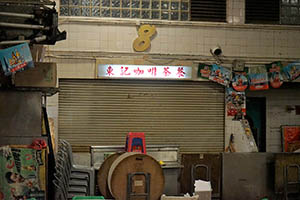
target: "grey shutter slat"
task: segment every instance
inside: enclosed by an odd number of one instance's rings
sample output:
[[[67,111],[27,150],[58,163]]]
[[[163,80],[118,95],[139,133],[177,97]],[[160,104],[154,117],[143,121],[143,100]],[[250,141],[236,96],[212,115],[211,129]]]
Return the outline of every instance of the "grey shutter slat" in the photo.
[[[213,1],[203,0],[191,0],[191,21],[203,21],[222,22],[226,22],[226,0],[217,0]]]
[[[146,144],[173,145],[175,144],[180,146],[182,152],[223,152],[224,144],[224,88],[216,83],[208,82],[177,81],[115,80],[78,80],[62,79],[60,82],[59,105],[59,137],[68,140],[71,144],[82,145],[124,145],[127,132],[146,132]]]
[[[266,24],[279,24],[280,20],[280,0],[246,0],[245,7],[245,19],[246,23],[250,23],[261,24],[259,23]]]

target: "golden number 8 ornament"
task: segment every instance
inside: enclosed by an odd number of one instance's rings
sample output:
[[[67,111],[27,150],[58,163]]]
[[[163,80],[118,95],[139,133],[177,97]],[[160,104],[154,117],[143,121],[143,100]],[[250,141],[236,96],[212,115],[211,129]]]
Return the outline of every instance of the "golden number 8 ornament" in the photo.
[[[153,24],[152,26],[150,25],[143,25],[139,28],[138,33],[138,35],[141,36],[151,37],[155,34],[156,30],[156,28]]]
[[[139,28],[138,33],[139,37],[136,38],[133,43],[133,47],[135,51],[141,52],[146,50],[151,46],[150,39],[156,32],[156,29],[154,25],[143,25]]]

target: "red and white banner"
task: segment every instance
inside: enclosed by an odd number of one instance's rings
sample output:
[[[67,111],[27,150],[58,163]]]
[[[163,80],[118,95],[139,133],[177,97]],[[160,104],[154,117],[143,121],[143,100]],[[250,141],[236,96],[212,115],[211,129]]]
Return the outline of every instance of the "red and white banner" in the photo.
[[[97,77],[100,78],[131,78],[154,79],[192,79],[192,67],[182,66],[167,66],[145,65],[115,65],[103,64],[99,64],[98,67]]]

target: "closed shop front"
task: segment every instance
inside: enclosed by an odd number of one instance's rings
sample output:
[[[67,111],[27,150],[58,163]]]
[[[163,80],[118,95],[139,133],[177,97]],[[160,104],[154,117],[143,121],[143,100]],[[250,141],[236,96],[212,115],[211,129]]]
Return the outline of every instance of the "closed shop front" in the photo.
[[[125,137],[128,132],[144,132],[146,136],[146,141],[147,145],[180,145],[181,152],[189,153],[198,152],[222,152],[224,148],[224,87],[216,83],[204,81],[202,82],[195,81],[127,80],[118,80],[114,79],[106,80],[60,79],[59,107],[59,138],[66,139],[73,145],[125,145]]]

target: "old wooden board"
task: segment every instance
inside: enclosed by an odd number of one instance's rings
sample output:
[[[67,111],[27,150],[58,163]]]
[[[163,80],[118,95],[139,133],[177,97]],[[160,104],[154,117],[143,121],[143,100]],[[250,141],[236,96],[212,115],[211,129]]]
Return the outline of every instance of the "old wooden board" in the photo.
[[[40,92],[20,92],[4,91],[0,91],[0,122],[1,126],[0,127],[0,137],[7,136],[11,137],[14,136],[18,137],[19,136],[33,136],[37,137],[41,136],[42,130],[42,118],[41,100],[42,100]]]
[[[181,172],[180,181],[181,189],[181,193],[193,193],[194,187],[191,182],[191,169],[193,165],[203,164],[208,166],[210,168],[211,172],[211,181],[213,192],[212,190],[213,195],[217,196],[220,195],[221,172],[222,162],[221,157],[222,159],[221,154],[182,154],[181,165],[185,166]],[[197,169],[195,172],[195,179],[205,179],[206,172],[202,169]]]
[[[127,195],[127,186],[128,184],[127,179],[127,175],[138,172],[146,173],[150,173],[150,200],[158,200],[162,194],[164,187],[164,178],[163,171],[159,163],[155,159],[148,155],[132,152],[127,152],[118,157],[113,163],[109,171],[108,180],[108,185],[111,193],[116,200],[122,200],[126,199]],[[131,185],[133,193],[145,193],[146,187],[146,181],[144,175],[137,175],[133,177],[133,181]],[[144,200],[146,197],[135,197],[130,199],[139,200]]]
[[[275,154],[275,192],[278,193],[283,193],[284,189],[284,174],[285,166],[293,164],[297,164],[300,165],[300,153],[277,153],[279,154]],[[296,171],[292,170],[290,171],[289,172],[289,176],[297,177]],[[289,181],[293,181],[290,178],[289,179]]]
[[[274,158],[275,158],[273,153],[261,153],[223,153],[222,158],[223,162],[222,163],[223,174],[222,181],[222,200],[242,200],[246,199],[253,200],[263,199],[264,197],[268,197],[268,199],[275,199],[274,186]]]
[[[112,164],[122,153],[115,153],[106,158],[103,163],[102,163],[98,173],[97,178],[98,186],[102,196],[109,199],[113,198],[110,192],[107,184],[107,180],[109,169],[110,169]]]

